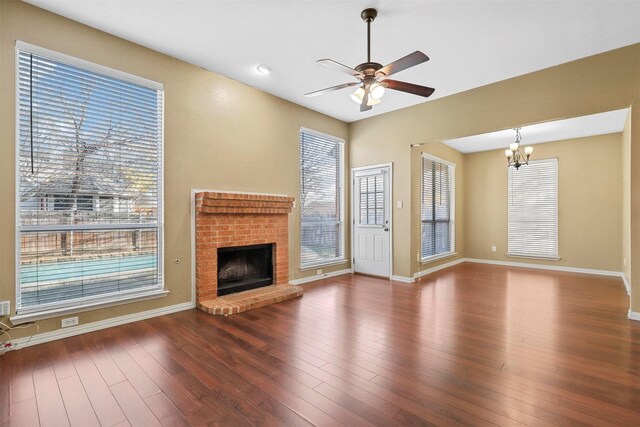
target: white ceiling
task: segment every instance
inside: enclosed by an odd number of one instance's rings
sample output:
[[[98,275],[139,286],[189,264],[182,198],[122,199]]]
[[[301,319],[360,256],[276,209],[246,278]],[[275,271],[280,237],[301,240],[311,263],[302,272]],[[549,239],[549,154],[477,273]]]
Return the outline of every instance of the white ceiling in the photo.
[[[640,1],[570,0],[543,1],[531,0],[474,1],[358,0],[145,0],[26,0],[35,5],[239,81],[295,103],[344,121],[349,122],[425,102],[425,98],[389,90],[382,102],[370,111],[362,113],[349,97],[349,89],[306,99],[303,93],[350,81],[350,77],[316,64],[317,59],[330,58],[352,67],[366,60],[366,26],[360,18],[360,11],[370,6],[378,9],[378,17],[372,25],[372,60],[384,65],[416,50],[422,50],[432,60],[397,74],[394,78],[436,88],[434,99],[627,45],[640,42]],[[267,64],[274,70],[267,76],[258,74],[254,68],[261,63]]]
[[[522,145],[525,146],[548,142],[599,135],[622,132],[629,110],[623,109],[614,111],[568,119],[549,122],[521,127]],[[499,149],[507,149],[510,143],[515,141],[515,130],[509,129],[488,133],[443,141],[443,143],[463,153],[469,153]]]

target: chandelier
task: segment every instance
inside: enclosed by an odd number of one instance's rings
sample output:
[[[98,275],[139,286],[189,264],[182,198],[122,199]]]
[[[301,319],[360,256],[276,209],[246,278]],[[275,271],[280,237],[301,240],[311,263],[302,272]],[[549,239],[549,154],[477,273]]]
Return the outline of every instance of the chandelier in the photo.
[[[520,149],[520,145],[522,138],[520,132],[520,128],[515,128],[516,138],[514,142],[510,144],[509,149],[505,150],[505,154],[508,163],[508,167],[514,166],[516,170],[523,165],[528,165],[529,158],[533,151],[533,146],[524,147],[524,155]]]

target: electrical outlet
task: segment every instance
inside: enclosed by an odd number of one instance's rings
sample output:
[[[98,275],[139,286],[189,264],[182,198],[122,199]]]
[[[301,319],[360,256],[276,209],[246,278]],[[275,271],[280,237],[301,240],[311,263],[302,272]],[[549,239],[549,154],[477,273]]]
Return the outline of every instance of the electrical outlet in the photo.
[[[8,316],[10,313],[10,301],[1,301],[0,304],[0,316]]]
[[[323,270],[321,269],[317,269],[316,275],[317,273],[317,275],[321,275],[323,274]]]
[[[494,245],[491,246],[491,251],[495,253],[497,251],[497,247]]]
[[[296,208],[296,202],[295,199],[292,203],[292,208]]]
[[[76,316],[74,317],[73,317],[62,319],[61,323],[61,327],[64,328],[78,325],[79,321],[78,317]]]

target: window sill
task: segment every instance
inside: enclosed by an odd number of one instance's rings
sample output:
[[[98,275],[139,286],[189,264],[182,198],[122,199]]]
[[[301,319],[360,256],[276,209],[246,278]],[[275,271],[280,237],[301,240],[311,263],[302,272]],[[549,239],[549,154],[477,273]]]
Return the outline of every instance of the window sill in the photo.
[[[336,260],[325,263],[316,264],[302,267],[302,265],[299,270],[299,271],[304,272],[304,271],[308,271],[322,267],[327,267],[344,264],[348,263],[350,261],[347,259],[343,259],[341,260]]]
[[[129,303],[146,300],[164,297],[169,294],[169,290],[158,290],[141,294],[125,296],[118,298],[113,298],[108,300],[98,301],[80,306],[66,307],[21,314],[16,315],[10,318],[11,322],[15,325],[71,314],[119,305]]]
[[[420,264],[422,265],[426,264],[442,259],[452,257],[458,255],[458,253],[456,252],[448,252],[450,253],[441,254],[426,258],[422,259],[421,258]]]
[[[537,256],[527,255],[511,254],[507,253],[506,256],[510,258],[517,258],[532,259],[548,261],[559,261],[562,259],[559,257],[551,257]]]

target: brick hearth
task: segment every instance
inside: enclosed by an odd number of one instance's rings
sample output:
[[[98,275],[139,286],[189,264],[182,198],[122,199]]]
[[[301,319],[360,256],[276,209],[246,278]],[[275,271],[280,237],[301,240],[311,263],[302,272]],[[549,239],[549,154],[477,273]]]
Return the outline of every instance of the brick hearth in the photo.
[[[196,293],[197,307],[212,314],[229,314],[240,311],[234,310],[216,313],[212,306],[226,306],[225,298],[239,301],[245,292],[217,298],[217,248],[262,244],[273,244],[274,269],[273,274],[276,297],[266,292],[259,293],[264,300],[275,302],[301,295],[301,291],[288,286],[288,214],[292,211],[293,197],[266,195],[214,192],[202,192],[196,194],[195,202],[196,250]],[[264,305],[253,301],[251,308]],[[279,286],[291,288],[289,292]]]

